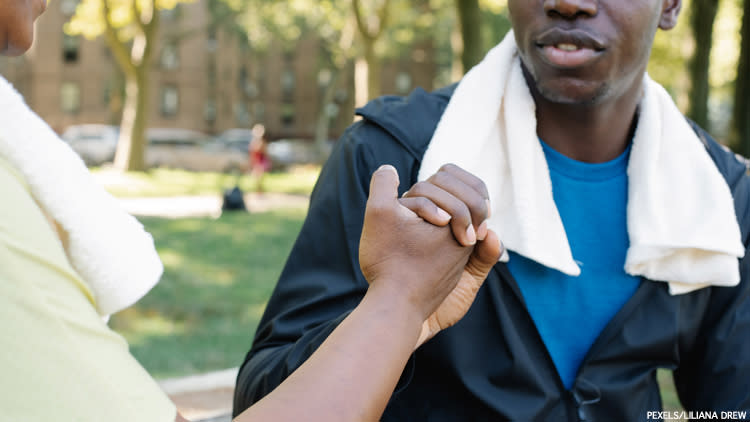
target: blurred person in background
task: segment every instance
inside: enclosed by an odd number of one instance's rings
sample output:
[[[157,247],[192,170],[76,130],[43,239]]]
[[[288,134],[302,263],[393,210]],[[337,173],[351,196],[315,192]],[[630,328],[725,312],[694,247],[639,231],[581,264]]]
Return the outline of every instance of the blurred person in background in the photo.
[[[248,146],[249,164],[251,174],[256,180],[256,192],[261,193],[265,191],[264,182],[264,177],[266,172],[270,171],[272,164],[267,151],[267,144],[265,126],[259,123],[253,126],[252,131],[252,139]]]

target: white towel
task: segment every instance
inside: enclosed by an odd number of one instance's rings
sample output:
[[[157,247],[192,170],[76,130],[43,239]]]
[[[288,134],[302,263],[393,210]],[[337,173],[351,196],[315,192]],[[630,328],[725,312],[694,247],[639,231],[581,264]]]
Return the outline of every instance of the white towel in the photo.
[[[57,136],[45,122],[29,109],[22,98],[4,78],[0,77],[0,108],[3,112],[0,125],[0,152],[24,177],[34,198],[41,207],[68,235],[66,253],[72,266],[87,283],[93,292],[99,315],[106,316],[133,304],[150,290],[161,277],[163,266],[155,250],[152,237],[135,218],[125,212],[116,200],[94,181],[83,162],[73,150]]]
[[[730,190],[699,139],[663,88],[644,74],[644,94],[641,102],[638,126],[633,140],[627,172],[629,179],[627,225],[630,242],[624,269],[629,274],[668,283],[671,294],[683,294],[709,285],[734,286],[740,282],[738,258],[745,255]],[[483,179],[488,189],[493,212],[487,226],[497,232],[506,248],[546,266],[572,276],[580,275],[580,270],[573,257],[563,225],[553,198],[548,167],[536,130],[535,104],[523,76],[513,32],[489,52],[482,62],[470,70],[458,85],[438,125],[425,154],[419,173],[419,180],[425,180],[446,163],[453,163]],[[500,261],[509,260],[506,253]]]

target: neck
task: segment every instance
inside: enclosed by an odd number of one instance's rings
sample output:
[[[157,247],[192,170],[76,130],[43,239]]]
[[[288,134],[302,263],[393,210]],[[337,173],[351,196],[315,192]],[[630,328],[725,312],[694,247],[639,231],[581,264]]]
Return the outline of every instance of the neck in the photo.
[[[641,98],[640,84],[636,89],[632,89],[615,100],[591,104],[562,104],[549,101],[532,87],[531,91],[536,104],[537,130],[538,136],[554,149],[562,154],[579,161],[594,163],[610,161],[623,153],[633,136],[637,121],[637,108]]]

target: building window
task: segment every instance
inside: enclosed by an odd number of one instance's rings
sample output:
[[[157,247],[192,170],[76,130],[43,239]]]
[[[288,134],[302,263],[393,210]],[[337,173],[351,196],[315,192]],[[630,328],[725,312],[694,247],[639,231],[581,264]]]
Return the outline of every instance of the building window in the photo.
[[[249,126],[250,122],[250,117],[249,112],[246,105],[241,102],[237,102],[239,103],[235,103],[234,109],[236,122],[241,127],[245,126]]]
[[[75,63],[78,61],[79,55],[80,37],[63,34],[62,42],[63,62],[66,63]]]
[[[218,46],[217,35],[217,31],[215,26],[210,26],[207,31],[206,48],[208,52],[212,53],[216,51]]]
[[[113,87],[111,82],[105,82],[102,92],[103,105],[105,106],[109,106],[111,101],[112,101]]]
[[[295,119],[295,109],[294,104],[289,103],[281,104],[281,121],[282,125],[286,128],[290,128],[294,125]]]
[[[285,102],[290,102],[293,100],[295,87],[295,77],[294,72],[290,69],[285,69],[281,75],[281,81],[282,95]]]
[[[161,67],[166,70],[171,70],[179,68],[179,61],[178,48],[176,44],[172,43],[168,43],[163,46],[161,51],[160,62]]]
[[[80,86],[74,82],[63,82],[60,89],[61,106],[61,110],[66,113],[73,114],[78,113],[80,109],[81,99]]]
[[[215,121],[216,117],[216,104],[213,98],[205,101],[203,113],[204,114],[204,118],[207,122],[211,122]]]
[[[172,85],[166,85],[162,87],[161,94],[161,114],[166,117],[171,117],[176,116],[178,112],[179,102],[179,97],[177,87]]]
[[[71,16],[75,13],[77,6],[79,2],[78,0],[61,0],[60,3],[60,9],[62,13],[66,16]]]
[[[255,117],[256,122],[262,122],[264,121],[265,113],[265,107],[263,103],[258,102],[253,105],[253,113]]]
[[[408,73],[404,72],[400,72],[396,75],[395,82],[395,87],[398,94],[402,95],[407,94],[411,90],[412,86],[412,78]]]

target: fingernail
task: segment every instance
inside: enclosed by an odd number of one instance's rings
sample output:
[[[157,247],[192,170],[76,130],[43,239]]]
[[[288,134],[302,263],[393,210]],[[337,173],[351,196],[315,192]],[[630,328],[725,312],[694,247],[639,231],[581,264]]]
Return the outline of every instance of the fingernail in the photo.
[[[398,175],[396,168],[389,164],[383,164],[385,165],[381,165],[378,169],[378,171],[383,170],[389,170],[393,172],[397,175]]]
[[[468,240],[469,245],[475,245],[476,243],[477,238],[475,230],[474,231],[473,225],[470,224],[467,229],[466,232]]]
[[[491,216],[491,205],[489,199],[486,200],[487,212],[487,218],[488,220]]]
[[[451,215],[441,208],[438,208],[437,212],[438,216],[441,220],[448,221],[450,221],[451,217]]]
[[[482,241],[486,238],[488,230],[488,226],[487,219],[480,224],[480,225],[477,230],[477,240]]]

